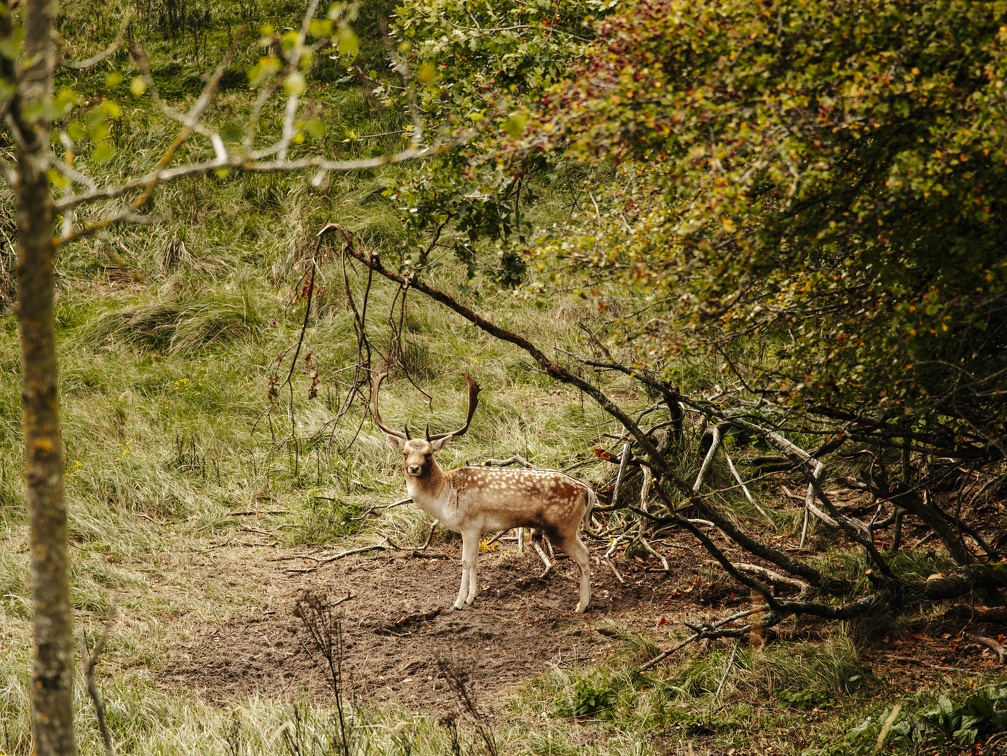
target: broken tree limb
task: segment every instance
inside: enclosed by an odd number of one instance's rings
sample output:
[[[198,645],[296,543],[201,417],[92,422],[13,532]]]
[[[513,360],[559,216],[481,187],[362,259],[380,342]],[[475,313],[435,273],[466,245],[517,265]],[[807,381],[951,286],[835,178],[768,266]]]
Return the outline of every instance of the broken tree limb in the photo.
[[[751,574],[757,575],[771,582],[798,588],[802,592],[809,590],[810,586],[806,583],[784,575],[780,573],[762,566],[746,563],[739,563],[735,566],[743,572]]]
[[[842,531],[855,542],[861,545],[880,574],[888,580],[897,583],[897,578],[884,558],[874,545],[871,532],[865,523],[840,513],[823,489],[819,480],[821,472],[815,473],[822,462],[776,431],[737,417],[731,417],[725,421],[760,435],[794,461],[798,463],[815,495]]]
[[[821,517],[822,513],[818,510],[814,508],[814,486],[809,483],[806,495],[806,502],[800,542],[800,549],[805,547],[810,517],[813,511],[815,515]],[[816,465],[812,475],[815,480],[820,480],[824,469],[824,464],[819,461]],[[838,523],[828,518],[828,523],[834,527],[838,527]]]
[[[414,278],[408,278],[385,267],[376,256],[357,249],[352,242],[352,236],[340,226],[329,223],[320,233],[339,231],[346,238],[345,253],[365,265],[369,270],[400,284],[409,282],[411,287],[443,305],[492,336],[523,349],[547,374],[555,379],[576,387],[589,396],[606,412],[621,424],[645,453],[656,477],[672,485],[703,517],[712,521],[736,543],[763,559],[807,580],[816,587],[828,593],[849,591],[849,581],[824,576],[809,565],[750,537],[722,516],[701,497],[692,492],[691,488],[676,472],[659,451],[650,437],[630,416],[597,387],[553,360],[528,339],[498,326],[444,292]],[[701,542],[716,559],[723,556],[715,546],[698,528],[679,517],[679,524],[701,537]],[[657,488],[669,512],[674,511],[675,506],[659,484]],[[758,582],[734,571],[735,576],[751,587]],[[699,410],[709,415],[709,408]],[[676,402],[685,399],[676,395]],[[759,586],[760,592],[765,591],[765,586]]]
[[[725,447],[724,454],[730,471],[739,484],[746,498],[753,507],[769,521],[772,523],[772,519],[766,510],[756,502],[736,468],[731,457],[728,453]]]
[[[624,443],[617,475],[609,508],[613,510],[617,508],[619,495],[624,474],[628,459],[629,459],[631,446],[628,441]]]
[[[722,437],[721,425],[717,424],[710,429],[712,437],[710,447],[703,461],[692,489],[692,493],[698,493],[701,488],[713,459],[720,445]]]

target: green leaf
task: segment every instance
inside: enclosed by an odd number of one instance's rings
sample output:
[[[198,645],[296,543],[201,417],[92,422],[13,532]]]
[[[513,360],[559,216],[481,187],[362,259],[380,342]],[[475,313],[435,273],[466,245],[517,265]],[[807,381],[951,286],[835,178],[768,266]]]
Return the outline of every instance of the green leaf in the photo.
[[[122,114],[122,110],[118,103],[112,100],[104,100],[99,107],[107,117],[114,119],[120,118]]]
[[[349,26],[344,25],[339,28],[337,36],[337,47],[339,54],[352,60],[356,58],[359,53],[359,40],[356,34]]]
[[[436,75],[436,67],[431,63],[427,62],[419,66],[416,72],[416,80],[422,84],[428,85],[434,82]]]
[[[305,77],[298,71],[294,71],[285,78],[284,83],[284,89],[289,96],[299,96],[303,95],[307,87]]]
[[[92,155],[92,159],[99,164],[107,162],[114,156],[116,151],[113,145],[106,141],[102,141],[96,145]]]
[[[22,43],[24,38],[24,28],[20,26],[16,26],[11,35],[0,39],[0,56],[11,61],[15,61],[19,57]]]
[[[73,120],[67,126],[67,132],[71,139],[78,141],[85,139],[87,137],[88,133],[82,123],[78,120]]]
[[[249,82],[252,87],[259,87],[266,83],[279,72],[281,65],[280,61],[275,55],[263,56],[248,72]]]
[[[131,80],[130,87],[131,91],[135,96],[139,97],[143,95],[147,88],[147,82],[142,76],[136,76]]]
[[[528,119],[528,115],[524,113],[513,113],[505,120],[503,126],[504,130],[511,138],[516,139],[520,137],[524,132]]]
[[[305,122],[304,127],[305,132],[311,137],[317,139],[323,135],[325,128],[325,123],[318,117],[312,118]]]
[[[284,32],[280,37],[281,46],[285,53],[290,53],[296,45],[299,35],[298,31],[292,29]]]
[[[332,19],[313,19],[309,25],[309,34],[313,37],[317,38],[329,36],[333,33],[334,25]]]
[[[220,129],[221,138],[226,142],[235,143],[241,141],[245,133],[243,127],[237,123],[233,122],[226,122]]]
[[[63,174],[54,168],[50,168],[48,172],[49,185],[59,188],[65,188],[70,185],[69,179]]]

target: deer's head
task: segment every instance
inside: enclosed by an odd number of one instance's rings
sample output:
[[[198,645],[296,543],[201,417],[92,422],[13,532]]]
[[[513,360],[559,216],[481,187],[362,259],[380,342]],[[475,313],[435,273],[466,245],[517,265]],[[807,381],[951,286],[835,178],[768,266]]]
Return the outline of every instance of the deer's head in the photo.
[[[381,419],[378,407],[378,398],[380,385],[388,373],[382,373],[374,383],[372,390],[373,414],[376,425],[384,432],[389,443],[403,454],[405,474],[415,478],[422,478],[428,475],[434,467],[433,454],[441,449],[453,438],[463,435],[467,430],[478,403],[479,386],[469,375],[465,375],[468,388],[468,409],[466,421],[460,429],[452,432],[431,435],[428,423],[424,439],[411,438],[407,425],[403,431],[397,431],[385,425]]]

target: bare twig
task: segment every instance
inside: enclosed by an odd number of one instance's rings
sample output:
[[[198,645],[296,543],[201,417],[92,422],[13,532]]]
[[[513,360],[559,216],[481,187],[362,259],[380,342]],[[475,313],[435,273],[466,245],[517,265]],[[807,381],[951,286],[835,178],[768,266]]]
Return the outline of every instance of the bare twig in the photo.
[[[115,750],[106,721],[104,704],[95,678],[94,671],[98,661],[104,651],[115,617],[115,610],[114,605],[106,620],[101,633],[93,649],[88,649],[86,639],[82,630],[80,636],[80,650],[87,690],[94,706],[100,732],[107,756],[114,756]]]
[[[613,562],[609,559],[606,558],[602,560],[605,565],[609,568],[620,585],[625,585],[626,581],[616,568]]]
[[[105,49],[91,57],[80,61],[66,61],[62,64],[70,68],[81,70],[85,70],[90,69],[99,63],[115,54],[121,46],[126,37],[128,28],[135,14],[135,8],[128,8],[121,19],[120,26],[116,39]]]
[[[795,587],[803,592],[809,590],[809,584],[784,575],[764,567],[757,565],[745,563],[739,563],[735,565],[741,571],[757,575],[771,582],[784,585]]]
[[[661,653],[636,668],[634,672],[641,672],[651,668],[686,646],[702,637],[702,632],[696,632],[672,648]],[[713,628],[719,628],[723,626],[765,610],[765,607],[757,607],[748,609],[731,615],[715,622],[706,624],[706,627]]]
[[[809,483],[806,496],[806,503],[802,527],[800,543],[801,548],[805,547],[806,540],[810,516],[813,513],[818,517],[829,524],[834,527],[838,527],[838,523],[826,516],[814,506],[815,490],[813,484]],[[815,480],[820,480],[822,474],[824,470],[824,465],[819,461],[815,466],[813,476]]]
[[[458,699],[462,707],[472,720],[477,732],[490,756],[497,756],[498,750],[492,731],[487,723],[487,719],[477,703],[469,688],[469,673],[458,663],[441,658],[437,663],[442,677],[447,683]]]
[[[328,674],[328,680],[335,698],[339,726],[340,752],[343,756],[349,756],[352,750],[351,745],[352,729],[347,725],[345,707],[346,682],[344,673],[345,647],[341,617],[332,611],[337,604],[330,603],[326,596],[307,591],[297,602],[294,611],[295,616],[301,619],[312,645],[302,644],[312,661],[317,663],[315,653],[320,653],[324,661],[324,669]]]
[[[722,436],[721,427],[718,425],[711,427],[712,440],[708,451],[704,459],[692,489],[693,493],[698,493],[701,488],[712,461],[720,445]]]
[[[714,695],[714,700],[719,700],[724,686],[732,668],[740,645],[740,639],[735,642],[732,648],[732,651],[723,675],[721,678]]]

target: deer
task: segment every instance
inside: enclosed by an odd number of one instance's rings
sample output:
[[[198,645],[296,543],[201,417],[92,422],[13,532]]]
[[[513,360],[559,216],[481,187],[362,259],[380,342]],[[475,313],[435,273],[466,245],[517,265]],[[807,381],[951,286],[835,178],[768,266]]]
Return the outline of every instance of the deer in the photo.
[[[547,470],[477,467],[467,466],[448,471],[442,470],[433,455],[467,431],[478,404],[479,384],[465,373],[468,392],[468,410],[464,425],[456,431],[431,435],[428,422],[424,438],[411,438],[407,424],[402,432],[388,427],[381,419],[378,404],[380,385],[388,373],[382,373],[372,384],[373,421],[385,435],[388,443],[402,454],[408,494],[419,509],[462,537],[462,572],[459,593],[452,607],[457,611],[473,603],[478,593],[477,564],[482,533],[530,527],[533,544],[546,565],[545,578],[552,566],[541,547],[543,534],[576,562],[580,570],[580,591],[575,613],[583,613],[589,606],[591,597],[589,552],[577,533],[582,522],[587,525],[597,500],[594,491],[588,486],[562,472]]]

